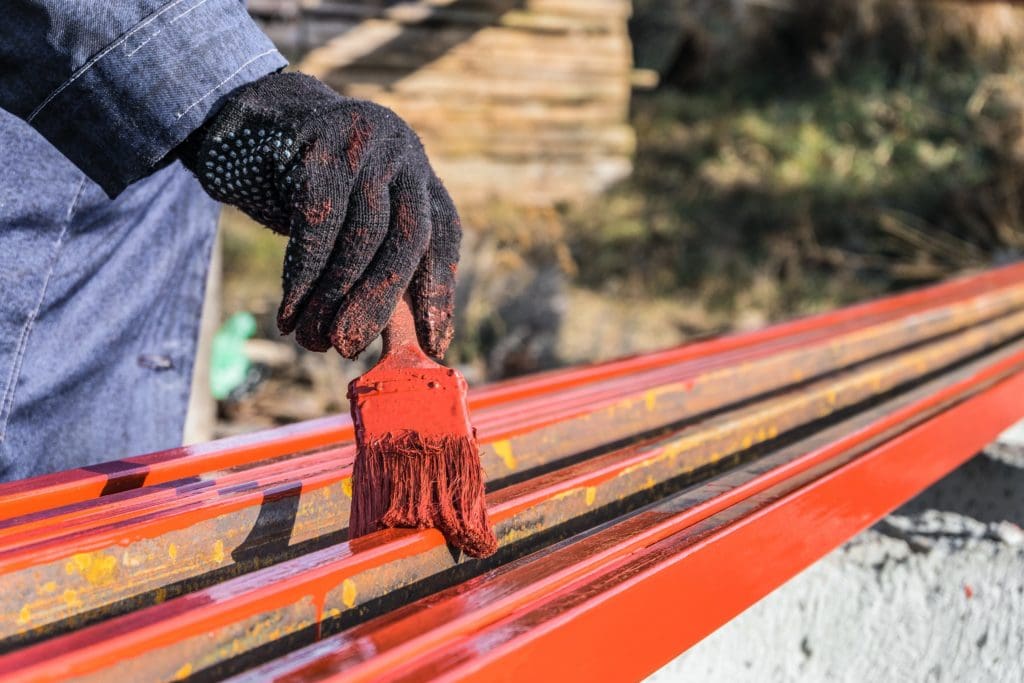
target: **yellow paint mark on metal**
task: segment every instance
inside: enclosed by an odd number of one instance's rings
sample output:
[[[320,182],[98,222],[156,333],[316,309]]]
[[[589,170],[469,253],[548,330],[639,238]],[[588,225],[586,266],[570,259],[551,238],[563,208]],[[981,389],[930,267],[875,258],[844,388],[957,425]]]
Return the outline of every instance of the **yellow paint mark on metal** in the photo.
[[[646,469],[659,462],[660,461],[675,457],[674,453],[669,452],[667,446],[662,452],[655,456],[644,460],[636,464],[626,467],[620,472],[618,476],[625,476],[631,474],[636,471]]]
[[[40,586],[37,591],[42,594],[46,594],[55,592],[57,588],[56,582],[51,580],[52,581],[48,581]]]
[[[155,590],[154,596],[154,600],[155,604],[160,604],[166,601],[167,592],[165,587],[160,587]]]
[[[353,491],[352,488],[352,481],[351,477],[347,477],[341,480],[342,491],[346,496],[351,499]]]
[[[509,440],[500,440],[492,443],[492,447],[497,455],[501,458],[507,469],[511,470],[515,470],[517,466],[517,462],[512,450],[511,444]]]
[[[826,396],[826,400],[829,406],[835,406],[837,401],[837,393],[835,389],[832,389],[827,392]]]
[[[182,680],[186,678],[191,675],[193,669],[192,664],[187,662],[179,668],[175,674],[175,680]]]
[[[86,575],[87,580],[92,584],[106,584],[114,581],[114,575],[117,564],[117,558],[111,555],[105,555],[97,553],[91,566]]]
[[[225,554],[224,553],[224,544],[222,540],[217,540],[214,545],[213,550],[213,558],[216,563],[220,563],[224,561]]]
[[[647,390],[644,394],[644,400],[645,406],[648,411],[654,411],[656,407],[657,397],[657,393],[653,390]]]
[[[175,561],[177,557],[177,548],[175,543],[171,543],[168,547],[168,554],[171,560]]]
[[[586,505],[590,506],[595,502],[596,498],[597,491],[596,487],[591,486],[586,488],[585,493],[585,499]]]
[[[18,621],[19,624],[27,624],[31,619],[31,611],[28,605],[24,605],[19,612]]]
[[[767,430],[769,439],[774,438],[778,436],[779,431],[777,425],[770,425]]]
[[[347,578],[343,581],[342,590],[342,599],[344,604],[349,608],[354,607],[357,594],[356,586],[353,580]]]
[[[72,570],[73,572],[76,568],[79,573],[83,573],[88,570],[92,562],[92,555],[89,553],[78,553],[73,555],[71,559]]]
[[[511,545],[520,540],[531,536],[535,531],[535,529],[529,528],[514,528],[503,532],[500,538],[500,545]]]
[[[81,601],[78,597],[77,591],[73,589],[66,589],[62,595],[64,601],[67,606],[73,608],[81,607]]]
[[[98,552],[94,553],[78,553],[73,555],[70,561],[66,563],[65,570],[68,575],[78,574],[94,585],[104,585],[114,580],[114,571],[117,565],[117,559],[113,556]]]
[[[743,437],[742,444],[742,449],[746,449],[750,448],[753,444],[753,439],[752,435],[748,434]]]
[[[328,609],[325,615],[326,618],[334,618],[340,616],[341,610],[335,607],[331,607],[333,608]]]
[[[580,493],[580,488],[574,488],[556,494],[550,498],[550,502],[555,502],[560,501],[564,499],[574,497]]]

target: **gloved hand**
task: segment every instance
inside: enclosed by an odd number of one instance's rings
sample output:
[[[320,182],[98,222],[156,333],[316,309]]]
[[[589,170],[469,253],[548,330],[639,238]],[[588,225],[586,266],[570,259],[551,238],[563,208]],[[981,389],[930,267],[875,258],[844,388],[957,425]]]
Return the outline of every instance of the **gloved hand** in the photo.
[[[283,297],[278,314],[278,326],[283,335],[295,331],[298,343],[311,350],[324,351],[333,346],[343,355],[353,359],[382,331],[404,290],[409,289],[420,343],[431,356],[442,357],[451,340],[455,282],[461,232],[458,215],[449,195],[433,171],[416,134],[393,111],[373,103],[340,96],[315,78],[296,73],[271,74],[234,92],[223,107],[181,146],[179,156],[212,197],[240,208],[257,221],[289,237],[283,272]]]

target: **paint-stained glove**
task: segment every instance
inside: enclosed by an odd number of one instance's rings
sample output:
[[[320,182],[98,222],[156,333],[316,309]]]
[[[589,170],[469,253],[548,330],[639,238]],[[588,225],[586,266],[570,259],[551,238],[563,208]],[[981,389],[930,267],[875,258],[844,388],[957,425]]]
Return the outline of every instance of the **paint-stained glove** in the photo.
[[[179,156],[213,198],[237,206],[259,222],[289,237],[283,272],[283,295],[277,323],[283,335],[295,331],[297,341],[306,348],[323,352],[333,346],[344,356],[355,357],[382,331],[404,290],[410,290],[420,343],[431,356],[442,357],[453,335],[452,313],[461,228],[454,205],[430,165],[418,137],[393,111],[370,102],[342,97],[315,78],[297,73],[271,74],[232,93],[224,106],[180,147]]]

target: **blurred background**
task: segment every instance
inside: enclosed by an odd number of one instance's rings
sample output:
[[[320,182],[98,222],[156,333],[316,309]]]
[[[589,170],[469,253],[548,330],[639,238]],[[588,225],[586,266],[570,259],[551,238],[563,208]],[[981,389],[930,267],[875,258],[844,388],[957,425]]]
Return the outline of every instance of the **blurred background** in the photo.
[[[476,384],[565,365],[636,353],[835,307],[1024,256],[1024,13],[1010,4],[916,0],[428,0],[417,1],[251,0],[249,9],[298,70],[317,75],[340,92],[390,105],[416,129],[460,209],[465,226],[456,341],[447,359]],[[211,378],[212,396],[197,390],[187,438],[194,441],[347,411],[346,385],[377,356],[373,350],[357,363],[302,350],[275,330],[284,240],[234,212],[225,212],[205,320],[212,356],[197,367],[197,382]]]

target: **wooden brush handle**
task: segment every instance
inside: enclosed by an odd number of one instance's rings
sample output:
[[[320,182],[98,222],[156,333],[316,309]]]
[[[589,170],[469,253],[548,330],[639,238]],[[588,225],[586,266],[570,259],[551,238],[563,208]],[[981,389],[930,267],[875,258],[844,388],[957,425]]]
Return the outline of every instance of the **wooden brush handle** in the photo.
[[[415,365],[415,366],[436,365],[424,353],[419,345],[409,296],[406,292],[400,299],[390,320],[382,332],[383,351],[379,364],[386,363],[396,366]]]

